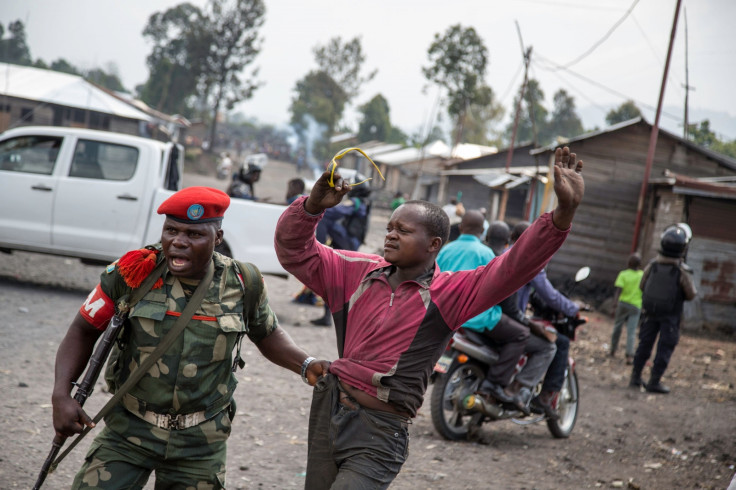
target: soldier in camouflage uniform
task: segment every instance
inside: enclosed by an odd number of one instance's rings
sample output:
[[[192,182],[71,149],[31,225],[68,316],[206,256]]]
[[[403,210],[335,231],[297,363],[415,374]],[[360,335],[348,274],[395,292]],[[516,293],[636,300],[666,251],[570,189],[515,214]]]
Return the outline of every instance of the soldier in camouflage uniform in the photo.
[[[224,236],[219,224],[230,201],[226,194],[215,189],[196,187],[179,191],[161,205],[158,212],[166,215],[161,244],[130,252],[108,267],[73,321],[58,350],[53,401],[54,428],[60,436],[69,437],[94,424],[70,394],[73,381],[78,379],[87,363],[96,340],[116,310],[124,309],[129,295],[162,260],[168,263],[163,275],[143,298],[130,309],[122,348],[107,379],[113,390],[120,386],[154,349],[174,324],[212,261],[214,265],[214,275],[200,307],[172,346],[105,417],[105,427],[92,443],[83,466],[74,481],[73,488],[118,489],[143,488],[153,470],[156,474],[156,488],[219,489],[225,486],[226,448],[234,408],[233,395],[237,382],[232,370],[234,347],[244,333],[269,360],[300,374],[312,385],[326,372],[329,363],[308,357],[278,325],[277,318],[269,307],[265,286],[255,311],[250,311],[244,299],[243,275],[234,260],[213,252]]]

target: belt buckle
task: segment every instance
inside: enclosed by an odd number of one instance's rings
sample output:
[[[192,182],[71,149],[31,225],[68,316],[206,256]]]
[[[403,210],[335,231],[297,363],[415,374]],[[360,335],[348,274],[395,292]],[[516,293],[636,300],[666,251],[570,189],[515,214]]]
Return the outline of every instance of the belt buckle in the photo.
[[[177,430],[182,429],[181,424],[180,414],[175,415],[167,414],[167,420],[166,418],[167,428],[170,429]]]

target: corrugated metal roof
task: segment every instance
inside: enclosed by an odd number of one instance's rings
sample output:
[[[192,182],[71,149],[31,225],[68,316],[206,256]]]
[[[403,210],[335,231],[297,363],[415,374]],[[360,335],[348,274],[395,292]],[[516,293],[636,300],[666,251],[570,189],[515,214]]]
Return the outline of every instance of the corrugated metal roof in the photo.
[[[623,128],[637,124],[642,123],[651,128],[653,127],[642,117],[635,118],[621,122],[603,129],[586,133],[546,146],[531,150],[529,154],[534,155],[552,151],[561,145],[568,145],[575,142],[592,138],[619,130]],[[703,147],[679,136],[659,128],[659,133],[677,141],[692,150],[700,153],[726,167],[736,171],[736,159],[730,157]]]
[[[147,121],[153,121],[150,116],[121,101],[86,81],[82,77],[48,70],[4,63],[0,63],[0,95],[4,94],[9,96],[109,114],[125,118]]]

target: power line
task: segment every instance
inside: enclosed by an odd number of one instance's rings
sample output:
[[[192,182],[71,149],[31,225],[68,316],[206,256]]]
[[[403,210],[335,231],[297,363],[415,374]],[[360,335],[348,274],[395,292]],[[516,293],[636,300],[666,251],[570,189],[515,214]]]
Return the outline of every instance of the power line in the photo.
[[[524,66],[524,61],[522,60],[519,65],[517,71],[505,90],[502,97],[498,100],[501,105],[509,94],[520,74]]]
[[[634,1],[629,8],[624,14],[609,30],[600,40],[593,44],[590,48],[577,58],[563,66],[563,68],[567,68],[575,64],[583,59],[589,55],[609,37],[628,16],[639,1],[640,0],[634,0]]]
[[[560,70],[566,71],[571,75],[580,79],[605,91],[622,98],[625,100],[631,100],[635,102],[640,106],[656,112],[656,108],[649,104],[635,99],[612,88],[606,86],[601,83],[586,77],[569,69],[557,64],[554,62],[537,53],[535,60],[535,64],[539,60],[552,66],[552,68],[540,64],[538,65],[541,69],[553,72]],[[662,111],[662,114],[676,121],[680,121],[680,117]]]
[[[619,7],[593,5],[589,2],[584,4],[579,3],[563,2],[556,1],[534,0],[521,0],[526,2],[557,7],[567,7],[583,9],[594,10],[609,10],[607,11],[619,10]]]

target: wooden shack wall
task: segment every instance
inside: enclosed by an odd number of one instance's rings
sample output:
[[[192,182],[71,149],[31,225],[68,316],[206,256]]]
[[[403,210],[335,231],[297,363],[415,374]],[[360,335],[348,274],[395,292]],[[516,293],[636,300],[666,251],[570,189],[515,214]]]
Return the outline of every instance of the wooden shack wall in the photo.
[[[614,281],[618,272],[625,268],[633,239],[639,193],[643,178],[650,133],[649,125],[641,123],[572,143],[570,147],[583,160],[586,188],[584,200],[577,212],[570,235],[560,250],[550,262],[548,272],[552,280],[563,281],[573,276],[576,270],[583,266],[590,266],[592,270],[590,277],[579,288],[601,300],[612,294]],[[731,175],[736,173],[699,153],[689,149],[676,140],[660,134],[658,140],[650,178],[660,177],[666,169],[692,177]],[[650,226],[648,236],[657,236],[657,229]],[[652,239],[640,236],[640,244]],[[650,202],[644,202],[644,209],[648,209]]]

